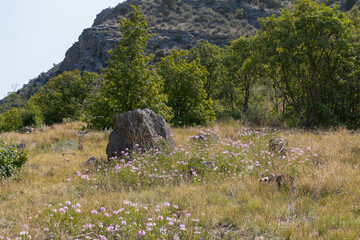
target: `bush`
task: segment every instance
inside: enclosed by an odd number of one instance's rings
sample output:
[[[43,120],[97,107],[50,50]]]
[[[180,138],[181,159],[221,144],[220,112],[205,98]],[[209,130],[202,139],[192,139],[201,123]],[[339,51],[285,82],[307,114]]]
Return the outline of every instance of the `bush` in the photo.
[[[25,108],[25,110],[22,116],[23,126],[41,127],[43,124],[43,116],[40,107],[36,105],[29,101],[26,105]]]
[[[23,126],[23,117],[24,109],[20,108],[11,108],[11,109],[0,115],[0,132],[5,132],[9,131],[20,130]]]
[[[15,146],[5,146],[3,141],[0,140],[0,177],[3,177],[2,178],[11,176],[14,172],[21,168],[22,165],[27,161],[27,157],[25,152],[17,147]]]

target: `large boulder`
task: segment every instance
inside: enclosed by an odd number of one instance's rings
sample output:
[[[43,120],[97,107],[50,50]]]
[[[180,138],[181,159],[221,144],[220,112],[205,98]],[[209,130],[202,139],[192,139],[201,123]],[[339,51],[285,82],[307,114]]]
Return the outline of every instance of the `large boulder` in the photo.
[[[162,143],[167,142],[169,146],[173,146],[174,143],[171,130],[161,115],[158,115],[151,110],[147,109],[139,109],[130,111],[119,115],[115,117],[113,125],[113,131],[110,135],[106,151],[108,159],[118,156],[120,156],[122,151],[131,151],[139,148],[143,150],[151,148],[158,148]]]

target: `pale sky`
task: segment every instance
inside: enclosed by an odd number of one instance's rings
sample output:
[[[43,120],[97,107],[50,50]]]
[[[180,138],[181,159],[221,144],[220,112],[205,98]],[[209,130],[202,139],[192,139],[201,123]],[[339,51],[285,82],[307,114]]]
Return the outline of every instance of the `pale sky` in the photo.
[[[30,80],[36,77],[41,73],[47,71],[52,67],[54,63],[59,63],[64,59],[67,49],[71,47],[73,43],[77,41],[83,29],[91,27],[96,16],[102,10],[109,7],[113,7],[124,0],[0,0],[0,99],[7,95],[7,93],[20,88]]]

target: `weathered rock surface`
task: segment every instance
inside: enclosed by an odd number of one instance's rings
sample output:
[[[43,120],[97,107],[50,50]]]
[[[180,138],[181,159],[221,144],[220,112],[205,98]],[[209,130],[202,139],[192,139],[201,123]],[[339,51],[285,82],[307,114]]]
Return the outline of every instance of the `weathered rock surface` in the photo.
[[[92,157],[90,158],[85,162],[79,165],[81,166],[96,165],[98,162],[96,158],[97,157]]]
[[[288,142],[287,140],[284,140],[278,137],[275,139],[271,139],[269,142],[269,151],[270,151],[281,154],[286,154],[286,149]]]
[[[131,111],[118,115],[114,118],[113,131],[109,137],[109,142],[107,146],[106,151],[109,160],[114,157],[120,156],[122,151],[130,151],[135,149],[139,149],[143,150],[158,147],[165,141],[172,147],[174,143],[172,133],[170,128],[166,123],[163,117],[154,113],[152,110],[146,109],[139,109]]]

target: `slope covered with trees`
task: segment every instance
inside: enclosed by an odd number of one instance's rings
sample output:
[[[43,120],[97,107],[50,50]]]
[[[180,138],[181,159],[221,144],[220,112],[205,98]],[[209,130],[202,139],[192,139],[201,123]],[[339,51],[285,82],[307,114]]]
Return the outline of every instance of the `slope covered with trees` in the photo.
[[[161,57],[169,54],[172,49],[189,49],[199,41],[205,41],[222,46],[243,35],[252,34],[261,26],[256,18],[268,16],[274,13],[279,14],[279,6],[285,6],[290,2],[277,0],[252,1],[222,0],[185,0],[181,1],[175,0],[126,0],[112,8],[107,8],[97,15],[92,26],[83,31],[76,42],[66,52],[64,60],[48,71],[31,80],[19,90],[0,101],[0,113],[12,107],[21,107],[34,94],[52,78],[66,71],[76,70],[100,73],[102,68],[106,68],[110,55],[108,51],[122,38],[119,29],[119,20],[128,17],[132,10],[130,5],[142,5],[142,11],[147,20],[149,27],[149,32],[152,36],[146,48],[146,53],[155,55],[154,60],[159,61]],[[270,2],[277,2],[271,5]]]
[[[45,119],[49,119],[46,111],[53,108],[50,100],[42,101],[35,101],[50,88],[60,95],[59,99],[71,99],[62,89],[63,85],[70,84],[69,89],[79,89],[76,78],[81,80],[89,93],[83,95],[75,93],[76,99],[58,104],[64,111],[53,111],[54,119],[45,123],[61,122],[62,118],[83,119],[89,123],[89,127],[100,128],[110,127],[113,115],[136,108],[149,108],[164,115],[171,123],[178,125],[205,125],[213,122],[217,118],[235,118],[257,124],[314,127],[318,126],[325,127],[345,125],[351,128],[357,128],[359,115],[359,54],[358,9],[354,8],[351,16],[340,11],[335,7],[330,7],[307,0],[300,0],[291,10],[282,10],[281,16],[273,16],[261,19],[262,28],[255,35],[240,38],[223,47],[217,46],[205,41],[186,51],[173,50],[167,57],[162,57],[155,66],[152,60],[155,55],[148,55],[145,48],[150,38],[147,22],[139,8],[134,7],[129,17],[120,21],[120,31],[123,37],[112,49],[108,68],[99,76],[85,74],[80,78],[80,72],[64,73],[57,84],[50,85],[32,98],[27,105],[32,107],[14,109],[1,115],[3,131],[19,128],[24,122],[24,116],[36,116],[27,113],[40,108],[39,114]],[[8,115],[16,115],[18,120],[12,120],[9,127]],[[66,76],[73,76],[75,81],[66,81]],[[91,85],[96,77],[99,83]],[[79,111],[71,111],[74,107]]]

